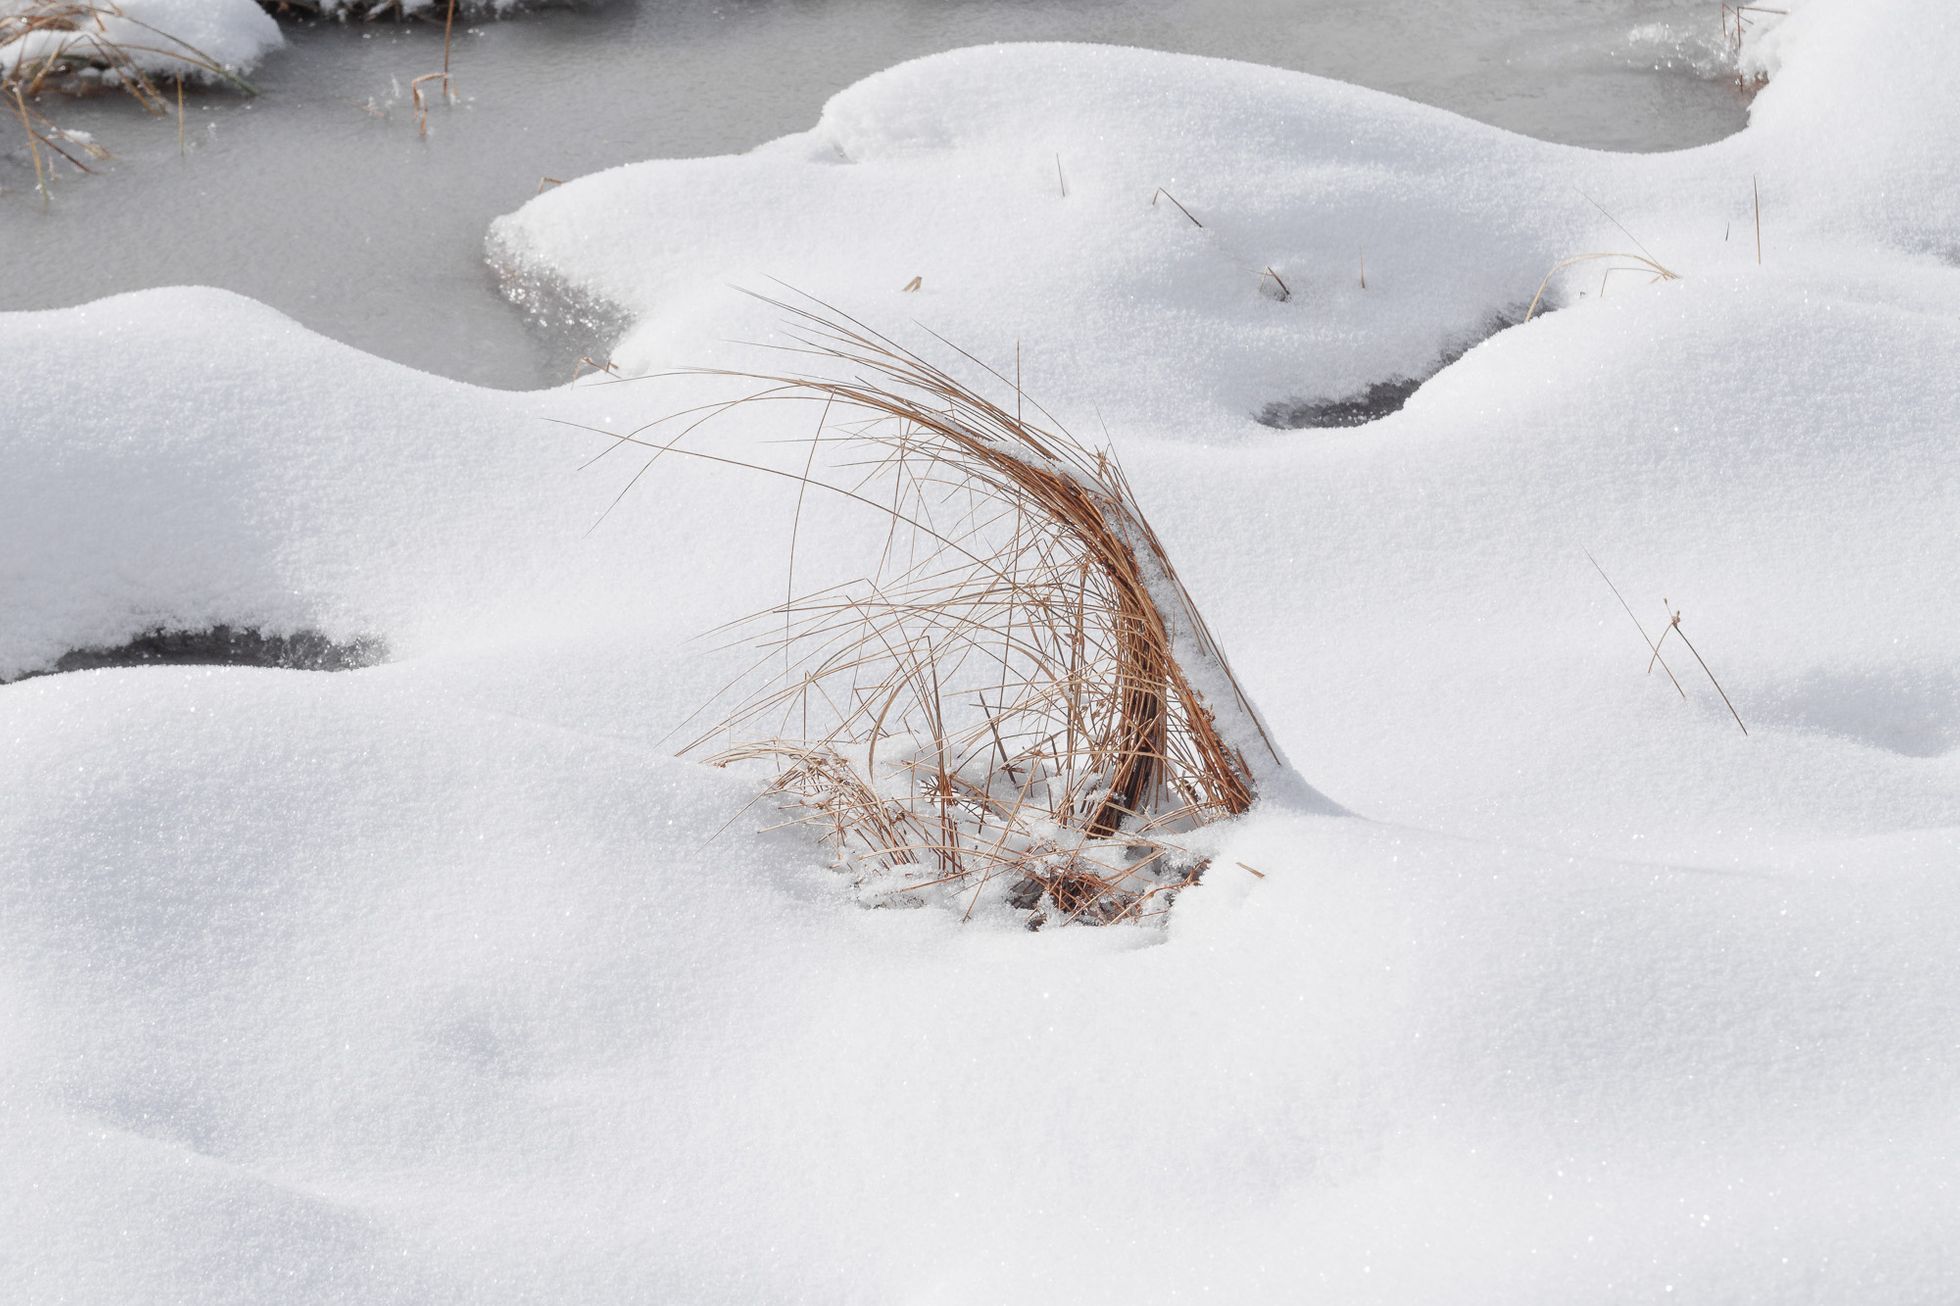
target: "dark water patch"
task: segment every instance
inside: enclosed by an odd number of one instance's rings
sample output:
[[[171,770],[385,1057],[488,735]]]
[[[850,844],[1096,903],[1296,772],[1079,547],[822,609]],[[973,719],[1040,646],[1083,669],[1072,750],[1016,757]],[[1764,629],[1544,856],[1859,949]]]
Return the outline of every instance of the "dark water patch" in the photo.
[[[349,642],[338,642],[317,631],[303,630],[288,634],[268,634],[256,628],[221,625],[195,630],[154,628],[120,645],[83,647],[61,655],[51,666],[21,674],[6,683],[48,675],[88,670],[159,665],[245,666],[306,671],[341,671],[373,666],[386,660],[386,644],[378,638],[362,637]]]
[[[1332,398],[1293,398],[1269,402],[1254,415],[1259,424],[1278,429],[1336,429],[1362,426],[1401,410],[1422,385],[1466,355],[1472,348],[1506,329],[1524,322],[1527,308],[1520,306],[1494,314],[1479,329],[1456,342],[1447,344],[1432,365],[1416,376],[1398,374],[1372,383],[1359,392]],[[1541,303],[1535,316],[1543,316],[1553,308]]]
[[[1260,424],[1281,429],[1322,429],[1360,426],[1400,410],[1423,382],[1419,379],[1398,377],[1374,383],[1358,394],[1332,400],[1291,400],[1269,403],[1256,415]]]

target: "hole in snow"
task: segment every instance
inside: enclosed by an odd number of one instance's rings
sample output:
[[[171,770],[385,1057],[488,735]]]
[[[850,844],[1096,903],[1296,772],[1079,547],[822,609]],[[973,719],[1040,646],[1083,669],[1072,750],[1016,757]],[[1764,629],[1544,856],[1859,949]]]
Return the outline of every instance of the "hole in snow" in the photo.
[[[1420,386],[1423,380],[1411,378],[1394,378],[1372,384],[1360,393],[1339,399],[1276,401],[1265,406],[1256,417],[1261,424],[1280,429],[1318,429],[1360,426],[1400,410]]]
[[[376,665],[386,659],[386,646],[379,638],[363,637],[340,643],[315,630],[303,630],[288,634],[267,634],[255,628],[219,625],[199,630],[154,629],[117,646],[85,647],[61,655],[52,666],[15,677],[22,680],[44,675],[97,669],[160,665],[202,665],[247,666],[310,671],[341,671]]]
[[[1493,314],[1477,331],[1460,340],[1447,345],[1431,367],[1420,376],[1393,376],[1373,383],[1357,393],[1331,398],[1295,398],[1269,402],[1256,415],[1257,422],[1276,429],[1323,429],[1357,427],[1399,411],[1423,384],[1463,357],[1471,349],[1505,329],[1523,322],[1526,310],[1522,305]],[[1542,317],[1553,309],[1543,304],[1537,316]]]

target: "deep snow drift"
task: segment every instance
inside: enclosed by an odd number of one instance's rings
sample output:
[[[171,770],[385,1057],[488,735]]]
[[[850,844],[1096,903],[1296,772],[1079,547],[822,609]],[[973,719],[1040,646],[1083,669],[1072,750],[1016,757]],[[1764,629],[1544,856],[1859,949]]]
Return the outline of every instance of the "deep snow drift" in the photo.
[[[1955,104],[1936,74],[1960,53],[1960,19],[1941,10],[1816,0],[1785,23],[1750,129],[1718,147],[1641,159],[1541,145],[1379,95],[1266,69],[1089,47],[983,48],[892,69],[836,98],[814,130],[738,158],[640,164],[558,188],[496,226],[492,250],[536,288],[608,300],[634,318],[620,369],[754,364],[775,312],[726,288],[781,276],[919,344],[912,317],[1005,369],[1084,438],[1108,430],[1161,537],[1294,766],[1354,816],[1271,802],[1214,833],[1214,868],[1160,929],[1026,931],[937,911],[864,911],[805,837],[746,807],[758,781],[670,759],[661,741],[746,659],[689,637],[781,598],[795,487],[718,463],[663,460],[592,530],[642,462],[558,421],[622,431],[721,392],[712,378],[646,379],[511,396],[368,359],[222,292],[166,290],[0,320],[0,678],[161,625],[243,624],[386,641],[387,664],[343,673],[160,667],[46,676],[0,691],[0,1277],[28,1301],[1276,1300],[1950,1301],[1960,1066],[1960,615],[1952,591],[1960,501],[1960,273],[1943,216],[1956,211]],[[1356,429],[1272,431],[1254,418],[1272,400],[1333,398],[1435,365],[1527,301],[1557,260],[1638,240],[1678,281],[1580,268],[1554,282],[1560,310],[1471,347],[1387,418]],[[1745,738],[1690,662],[1678,698],[1585,554],[1590,549],[1655,633],[1666,597],[1749,723]],[[850,574],[883,530],[846,502],[805,503],[799,572]],[[758,410],[699,435],[700,449],[788,462],[808,421]]]

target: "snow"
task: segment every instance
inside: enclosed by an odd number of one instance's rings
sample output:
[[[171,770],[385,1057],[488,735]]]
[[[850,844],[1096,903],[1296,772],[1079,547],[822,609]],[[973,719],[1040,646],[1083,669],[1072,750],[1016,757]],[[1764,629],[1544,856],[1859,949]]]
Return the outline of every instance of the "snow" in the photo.
[[[721,464],[665,459],[598,521],[641,463],[561,421],[619,432],[727,390],[700,376],[493,393],[371,359],[228,293],[178,288],[0,319],[0,678],[172,621],[381,636],[391,660],[351,673],[156,667],[41,677],[0,688],[0,1272],[25,1301],[1235,1300],[1947,1302],[1960,1284],[1951,1235],[1960,1013],[1960,628],[1954,601],[1960,276],[1938,227],[1960,190],[1937,146],[1956,108],[1927,70],[1960,52],[1960,21],[1938,9],[1815,1],[1791,16],[1748,131],[1712,147],[1645,159],[1544,145],[1359,89],[1245,65],[1092,47],[985,47],[893,68],[838,96],[813,130],[736,158],[641,163],[552,189],[493,229],[496,257],[636,319],[615,357],[624,370],[757,364],[781,314],[727,289],[780,276],[922,346],[914,317],[1023,381],[1081,437],[1109,435],[1184,581],[1292,766],[1353,815],[1317,811],[1285,791],[1207,836],[1214,866],[1162,928],[1027,931],[942,911],[865,911],[806,837],[746,808],[757,782],[671,758],[663,739],[745,660],[694,635],[780,600],[795,487]],[[1477,344],[1383,420],[1355,429],[1272,431],[1261,407],[1426,372],[1573,252],[1628,245],[1591,196],[1681,277],[1663,284],[1585,267],[1553,282],[1561,309]],[[884,528],[843,501],[804,504],[798,582],[850,573]],[[1690,659],[1677,697],[1586,553],[1657,633],[1664,595],[1748,723],[1745,737]],[[811,415],[755,409],[696,436],[696,448],[789,463]],[[1751,177],[1763,190],[1764,258],[1755,262]],[[1294,288],[1286,303],[1260,293],[1268,263]],[[1206,225],[1148,201],[1165,186]]]
[[[1960,263],[1960,241],[1950,217],[1960,188],[1960,160],[1946,144],[1960,135],[1960,97],[1938,93],[1956,14],[1936,12],[1922,31],[1915,31],[1906,12],[1887,5],[1818,4],[1814,1],[1793,11],[1785,26],[1765,28],[1758,44],[1745,48],[1745,65],[1775,70],[1776,75],[1752,105],[1751,121],[1765,136],[1765,174],[1772,167],[1786,179],[1788,199],[1816,229],[1855,244],[1863,238]],[[1804,49],[1833,51],[1830,61],[1792,57]]]
[[[284,42],[276,22],[253,0],[118,0],[114,5],[102,5],[77,31],[39,30],[0,46],[0,67],[10,71],[47,62],[66,54],[93,64],[98,41],[127,50],[133,65],[143,72],[205,80],[216,78],[206,66],[207,62],[232,70],[246,70]],[[61,9],[42,0],[0,0],[0,16],[31,14],[40,9]]]

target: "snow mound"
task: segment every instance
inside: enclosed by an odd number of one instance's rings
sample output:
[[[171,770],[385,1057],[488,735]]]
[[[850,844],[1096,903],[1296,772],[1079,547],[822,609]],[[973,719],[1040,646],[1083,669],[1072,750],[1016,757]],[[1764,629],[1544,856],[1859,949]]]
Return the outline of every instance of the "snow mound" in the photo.
[[[928,57],[876,75],[831,100],[816,128],[740,157],[631,165],[557,188],[492,226],[491,256],[514,280],[548,281],[640,320],[613,354],[627,372],[656,370],[697,349],[690,325],[726,309],[725,284],[758,285],[793,272],[796,287],[830,301],[929,318],[954,339],[1020,339],[1024,355],[1041,361],[1040,390],[1166,420],[1193,402],[1233,425],[1274,399],[1347,397],[1388,376],[1427,375],[1447,352],[1482,338],[1504,314],[1521,314],[1539,277],[1578,234],[1567,205],[1555,205],[1557,149],[1371,91],[1229,62],[1089,46],[1001,46]],[[1177,375],[1158,366],[1164,356],[1184,360]],[[760,329],[756,313],[728,329]],[[917,298],[899,295],[916,276]]]
[[[690,328],[706,319],[738,338],[767,329],[766,316],[728,309],[721,288],[783,277],[824,300],[923,316],[957,339],[1019,338],[1026,355],[1046,360],[1041,389],[1159,424],[1199,402],[1222,432],[1263,411],[1365,401],[1372,387],[1420,380],[1522,314],[1548,272],[1566,258],[1596,252],[1650,256],[1682,276],[1751,263],[1757,215],[1772,253],[1845,243],[1956,257],[1948,215],[1960,206],[1960,161],[1943,143],[1960,134],[1960,99],[1935,95],[1943,53],[1960,40],[1960,11],[1916,14],[1909,5],[1825,5],[1757,17],[1748,51],[1796,51],[1754,103],[1752,129],[1715,146],[1669,155],[1618,156],[1531,141],[1366,89],[1226,62],[1096,46],[1000,46],[931,55],[869,78],[832,99],[815,128],[738,157],[629,164],[557,187],[492,225],[488,255],[514,285],[612,309],[637,323],[615,346],[613,363],[630,374],[701,360]],[[1637,288],[1627,259],[1585,262],[1549,283],[1552,305]]]

